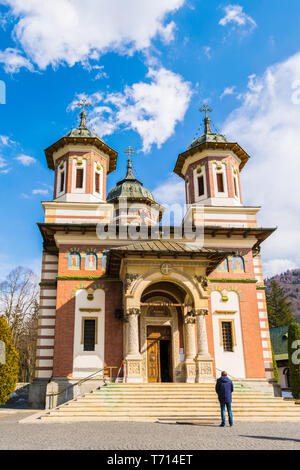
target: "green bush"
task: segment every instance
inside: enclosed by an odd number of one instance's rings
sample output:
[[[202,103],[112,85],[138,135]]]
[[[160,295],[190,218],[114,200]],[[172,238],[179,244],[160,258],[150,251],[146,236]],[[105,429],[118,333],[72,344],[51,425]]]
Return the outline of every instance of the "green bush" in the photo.
[[[11,331],[3,315],[0,319],[0,340],[4,341],[6,348],[6,363],[0,365],[0,405],[4,405],[15,390],[18,381],[19,365],[19,355],[13,344],[13,341]]]
[[[293,323],[289,326],[288,335],[288,352],[289,362],[290,378],[290,382],[292,394],[295,399],[300,399],[300,338],[300,324]],[[292,344],[297,341],[299,343]]]
[[[274,378],[279,385],[279,378],[278,369],[276,361],[274,351],[272,346],[271,350],[272,348],[272,354],[273,366],[273,370]]]

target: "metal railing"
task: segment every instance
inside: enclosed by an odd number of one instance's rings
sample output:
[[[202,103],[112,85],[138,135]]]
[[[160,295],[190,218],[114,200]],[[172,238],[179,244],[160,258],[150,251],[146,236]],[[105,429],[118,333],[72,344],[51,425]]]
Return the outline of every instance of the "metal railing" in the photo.
[[[237,378],[233,376],[232,375],[227,373],[227,376],[231,378],[232,380],[240,382],[242,380],[241,378]],[[216,368],[216,372],[217,371],[222,373],[223,370]],[[245,386],[241,383],[239,384],[243,387]]]
[[[86,377],[81,379],[78,381],[74,383],[69,385],[62,390],[61,391],[48,393],[46,395],[46,403],[48,402],[47,399],[48,397],[49,401],[49,408],[51,409],[55,407],[54,404],[54,397],[57,397],[62,395],[65,394],[64,399],[64,401],[68,401],[69,390],[74,389],[74,387],[78,386],[87,381],[93,377],[103,372],[103,375],[98,379],[102,379],[105,386],[108,379],[104,374],[105,370],[109,370],[109,380],[111,383],[113,379],[113,370],[115,369],[119,369],[119,366],[108,366],[98,370]],[[76,396],[76,398],[79,394],[79,392]]]

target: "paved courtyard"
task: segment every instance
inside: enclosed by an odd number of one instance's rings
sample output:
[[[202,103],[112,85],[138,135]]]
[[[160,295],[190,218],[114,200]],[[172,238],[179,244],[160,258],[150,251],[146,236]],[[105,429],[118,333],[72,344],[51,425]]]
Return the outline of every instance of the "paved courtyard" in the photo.
[[[174,424],[152,423],[109,423],[97,422],[34,424],[20,424],[18,421],[30,415],[29,411],[7,412],[0,410],[0,449],[15,450],[81,450],[85,449],[98,450],[223,450],[230,450],[278,450],[283,449],[300,450],[300,423],[236,423],[233,427],[220,428],[215,424]]]

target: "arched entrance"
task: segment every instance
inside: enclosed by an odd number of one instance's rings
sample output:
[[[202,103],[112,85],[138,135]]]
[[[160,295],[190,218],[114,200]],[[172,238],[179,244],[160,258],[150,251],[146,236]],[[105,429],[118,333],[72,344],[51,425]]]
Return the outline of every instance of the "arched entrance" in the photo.
[[[172,382],[182,382],[184,379],[183,356],[184,346],[183,323],[183,307],[189,295],[179,286],[170,282],[156,282],[147,287],[144,291],[141,297],[140,338],[140,350],[142,358],[142,372],[144,380],[149,383]]]

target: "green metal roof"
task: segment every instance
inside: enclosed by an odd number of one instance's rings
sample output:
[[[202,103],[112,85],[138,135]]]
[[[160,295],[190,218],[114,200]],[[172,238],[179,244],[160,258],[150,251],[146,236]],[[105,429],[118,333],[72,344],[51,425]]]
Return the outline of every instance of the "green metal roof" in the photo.
[[[193,148],[204,143],[226,143],[228,142],[224,135],[220,134],[215,134],[211,132],[207,132],[197,139],[193,141],[189,147],[189,149]]]
[[[284,326],[273,328],[270,329],[270,337],[275,356],[276,360],[283,360],[288,359],[288,351],[287,347],[288,343],[287,338],[288,340],[288,334],[287,336],[289,325],[284,325]],[[300,318],[296,318],[293,322],[298,323],[300,324]]]
[[[116,199],[122,198],[133,199],[140,199],[144,200],[146,199],[154,202],[154,198],[151,192],[146,188],[143,185],[140,181],[135,178],[132,172],[132,165],[129,157],[127,165],[127,173],[124,179],[118,182],[116,187],[110,190],[107,197],[107,202],[110,202]]]

